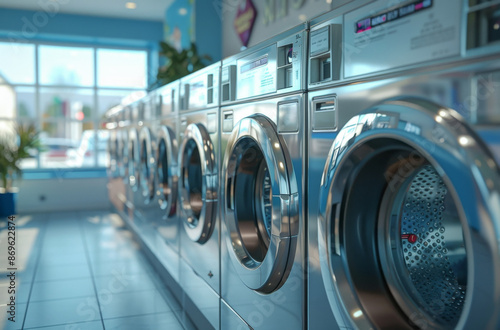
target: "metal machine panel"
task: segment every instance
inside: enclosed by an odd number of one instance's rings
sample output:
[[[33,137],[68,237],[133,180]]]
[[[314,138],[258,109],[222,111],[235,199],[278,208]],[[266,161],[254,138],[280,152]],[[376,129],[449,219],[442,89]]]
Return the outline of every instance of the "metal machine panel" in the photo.
[[[255,188],[232,192],[241,198],[240,204],[230,205],[232,200],[237,203],[224,189],[233,185],[221,178],[221,196],[223,220],[221,232],[221,297],[222,301],[221,314],[221,324],[228,324],[245,328],[246,324],[255,329],[274,329],[278,328],[301,329],[305,326],[305,302],[304,298],[305,282],[305,254],[304,187],[305,182],[304,171],[306,167],[304,132],[305,94],[294,95],[223,107],[221,111],[221,149],[229,153],[228,145],[236,132],[241,132],[240,145],[235,145],[232,152],[242,152],[238,175],[234,177],[234,182],[249,179],[245,174],[255,170],[259,173],[263,162],[269,166],[269,175],[276,175],[276,180],[272,179],[268,182],[272,191],[272,197],[266,205],[266,181],[259,187],[260,174],[256,175]],[[253,249],[248,259],[237,259],[232,243],[234,232],[231,209],[237,210],[247,204],[248,210],[237,215],[239,220],[243,222],[250,213],[266,213],[272,220],[266,227],[270,236],[269,246],[261,249]],[[263,116],[276,125],[274,133],[270,135],[262,135],[258,125],[266,126]],[[273,152],[281,153],[283,150],[289,153],[286,160],[269,163]],[[285,176],[272,168],[286,168],[292,175],[287,183]],[[294,186],[298,186],[298,194],[291,196],[285,195]],[[272,273],[271,269],[279,269],[278,265],[286,263],[286,270]],[[284,204],[274,203],[279,200],[278,192],[283,192],[282,196],[287,200]],[[226,154],[221,169],[224,179],[226,172]],[[245,125],[256,124],[255,130]],[[279,141],[274,139],[274,134],[281,136]],[[251,224],[247,221],[240,230]],[[245,236],[243,245],[249,242]],[[254,268],[255,264],[260,262],[261,266]],[[249,210],[255,204],[255,211]],[[260,232],[267,230],[259,227]],[[279,283],[275,288],[275,279]],[[242,264],[247,261],[247,268]],[[296,211],[293,205],[298,205]]]
[[[179,141],[182,141],[179,150],[179,189],[178,194],[180,230],[180,254],[183,262],[186,266],[184,270],[186,277],[182,273],[180,279],[183,287],[186,287],[186,293],[196,309],[202,313],[208,319],[214,320],[212,325],[217,328],[219,315],[220,271],[220,221],[217,215],[218,194],[217,187],[218,178],[219,140],[218,121],[215,119],[215,130],[208,131],[209,125],[208,118],[219,118],[219,108],[210,108],[202,110],[185,112],[180,114],[179,121]],[[199,295],[198,290],[202,290],[208,294]]]
[[[223,60],[221,75],[221,103],[225,104],[269,96],[271,95],[291,93],[306,90],[306,78],[307,40],[306,25],[300,25],[232,57]]]
[[[461,1],[423,0],[403,3],[395,6],[389,6],[384,2],[376,2],[346,14],[344,18],[344,67],[345,77],[350,77],[377,72],[398,67],[459,55],[462,40],[461,35],[461,25],[462,19],[461,10],[463,6]]]
[[[463,125],[460,115],[471,123],[483,123],[476,119],[487,115],[489,124],[500,125],[491,115],[491,109],[497,107],[493,94],[483,95],[486,101],[471,105],[468,101],[470,96],[479,95],[474,91],[485,69],[498,70],[498,58],[488,61],[463,63],[437,72],[408,75],[359,84],[338,86],[308,94],[310,102],[322,96],[336,95],[338,103],[339,127],[344,127],[339,134],[310,130],[309,137],[309,299],[309,327],[316,327],[329,322],[336,322],[340,327],[399,326],[415,324],[419,326],[498,327],[498,304],[491,302],[499,297],[496,293],[479,297],[461,286],[466,272],[462,266],[454,269],[444,262],[442,267],[450,272],[450,287],[440,285],[441,278],[430,270],[427,276],[431,276],[436,290],[431,291],[423,284],[418,284],[425,302],[429,294],[440,292],[441,296],[432,298],[441,308],[433,309],[419,301],[420,311],[413,314],[404,297],[413,291],[399,288],[391,292],[407,314],[391,317],[393,324],[387,323],[375,310],[391,311],[391,307],[385,304],[381,295],[376,304],[349,292],[355,292],[361,296],[356,278],[350,285],[348,277],[360,278],[362,273],[369,273],[359,263],[354,265],[353,248],[346,247],[343,241],[351,239],[343,233],[349,228],[342,220],[345,215],[338,185],[333,188],[336,193],[320,195],[318,187],[328,184],[333,176],[339,177],[338,182],[350,182],[346,174],[339,174],[334,170],[343,168],[336,161],[348,150],[359,150],[355,158],[367,160],[379,150],[374,144],[364,143],[356,137],[363,136],[368,140],[378,133],[388,139],[380,148],[390,149],[394,139],[399,139],[416,150],[412,155],[413,159],[437,159],[430,164],[441,164],[442,170],[436,171],[424,166],[416,173],[411,186],[408,182],[408,193],[416,200],[420,198],[416,187],[425,175],[434,181],[427,189],[443,194],[444,184],[439,181],[443,176],[448,192],[455,188],[458,197],[469,191],[471,199],[473,187],[465,188],[471,181],[481,186],[483,181],[489,181],[488,192],[483,191],[488,197],[474,197],[474,202],[470,203],[470,198],[460,197],[458,207],[463,209],[469,222],[479,226],[491,226],[496,233],[500,227],[500,216],[490,193],[500,184],[494,158],[499,155],[477,152],[455,152],[473,144],[486,145],[489,150],[498,150],[499,133],[478,124],[474,130],[488,139],[482,140]],[[500,268],[499,250],[489,256],[486,264],[479,266],[479,258],[472,254],[480,252],[471,244],[462,242],[470,228],[465,224],[462,229],[465,236],[460,236],[460,228],[450,220],[442,220],[436,227],[451,247],[449,256],[456,265],[463,265],[465,259],[462,248],[467,250],[468,274],[484,272],[484,268]],[[449,313],[446,306],[451,306],[451,300],[447,300],[448,290],[452,290],[454,295],[459,285],[467,294],[463,297],[478,302],[470,304],[457,301],[461,313]],[[419,224],[416,237],[407,234],[400,236],[403,243],[407,241],[413,252],[420,256],[414,240],[429,236],[433,230]],[[480,165],[482,173],[470,181],[465,172],[460,175],[462,164],[472,163],[480,164],[488,163],[492,170]],[[375,175],[377,166],[371,165],[374,174],[364,177],[359,164],[357,178],[367,180],[372,195],[376,193]],[[334,258],[349,258],[358,272],[344,273]],[[356,202],[359,209],[375,207],[368,194]],[[485,281],[491,290],[498,290],[498,281],[485,277],[481,281]],[[441,216],[428,215],[433,210],[414,205],[430,219],[440,219]],[[379,115],[371,117],[360,114],[371,106],[373,112],[379,111]],[[372,276],[370,289],[376,296],[378,279]],[[492,308],[479,310],[474,309],[481,299]],[[385,265],[383,272],[389,282],[397,276],[384,270],[393,268]],[[416,102],[418,111],[412,108],[398,109],[399,105],[410,104]],[[489,211],[479,217],[476,208],[479,204]],[[398,185],[387,178],[386,185],[397,190]],[[394,106],[382,106],[386,99],[394,99]],[[445,106],[458,110],[450,117]],[[402,96],[416,97],[417,101],[405,101]],[[359,215],[367,227],[369,217]],[[447,237],[444,233],[458,233],[457,237]],[[391,257],[381,256],[382,263],[386,263]],[[448,211],[453,209],[452,202],[446,202]],[[379,235],[378,239],[386,243],[391,241]],[[362,305],[352,304],[355,299],[361,299]],[[432,105],[423,99],[433,101],[443,106]],[[350,200],[362,193],[353,191]],[[410,282],[403,287],[417,286],[416,282]],[[406,168],[420,168],[418,162]],[[383,159],[389,161],[391,153],[386,153]],[[402,173],[403,169],[391,168],[396,173]],[[323,306],[328,296],[329,307]],[[333,205],[327,211],[323,205]],[[403,207],[401,212],[413,212]],[[376,200],[383,201],[381,194]],[[446,111],[438,112],[439,107]],[[370,244],[367,236],[364,241]],[[391,283],[390,288],[397,286]]]
[[[208,66],[185,77],[180,80],[180,91],[179,96],[180,98],[179,111],[194,110],[217,106],[219,105],[219,87],[220,69],[221,61]]]
[[[253,329],[233,310],[232,310],[230,306],[223,300],[221,300],[221,329],[233,329],[242,330]]]

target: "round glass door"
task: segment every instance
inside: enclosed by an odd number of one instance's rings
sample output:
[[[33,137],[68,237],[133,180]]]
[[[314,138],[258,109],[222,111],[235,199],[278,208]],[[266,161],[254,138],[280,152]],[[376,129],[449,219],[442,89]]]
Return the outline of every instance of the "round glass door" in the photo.
[[[500,173],[491,153],[483,147],[477,136],[460,118],[456,112],[421,99],[403,98],[389,101],[351,119],[339,133],[332,146],[324,172],[321,190],[319,227],[320,257],[324,281],[332,308],[339,309],[339,299],[349,314],[348,318],[357,328],[419,328],[426,329],[481,328],[488,327],[498,308],[497,295],[491,291],[500,289],[499,281],[483,274],[500,272],[500,252],[498,240],[490,240],[490,230],[499,230],[500,220],[493,207],[500,199]],[[405,130],[411,126],[419,130]]]
[[[125,130],[121,131],[120,147],[119,151],[120,155],[119,159],[120,161],[121,176],[123,177],[125,183],[128,182],[129,178],[129,161],[128,136],[128,132]]]
[[[176,211],[177,189],[178,178],[177,173],[177,141],[173,132],[168,126],[162,126],[158,132],[157,149],[157,158],[156,170],[158,183],[157,196],[158,194],[160,208],[166,211],[169,216],[175,215]]]
[[[128,178],[129,184],[133,191],[135,192],[139,190],[139,176],[140,178],[139,167],[140,160],[139,151],[139,139],[138,134],[136,129],[132,129],[129,131],[128,150]]]
[[[230,202],[231,208],[234,212],[242,242],[242,246],[247,252],[247,258],[242,258],[242,263],[249,267],[253,267],[257,264],[262,263],[268,251],[270,243],[272,222],[272,200],[273,192],[271,187],[269,170],[263,154],[256,141],[251,138],[241,138],[233,148],[233,153],[240,156],[238,164],[235,164],[234,183],[229,187],[233,189],[232,199]]]
[[[458,208],[450,190],[432,165],[422,161],[423,165],[416,168],[403,180],[398,177],[393,178],[388,187],[394,187],[385,191],[379,222],[379,253],[381,257],[383,271],[393,295],[407,314],[424,313],[427,319],[432,319],[438,326],[451,327],[455,326],[463,310],[467,288],[467,260],[466,245]]]
[[[190,239],[201,244],[205,242],[209,239],[214,228],[217,203],[217,174],[213,144],[205,127],[200,124],[191,124],[185,129],[183,142],[180,150],[179,161],[181,168],[180,201],[181,209],[184,223],[184,227]]]
[[[126,132],[119,130],[117,133],[116,153],[117,157],[117,166],[118,176],[122,178],[125,178],[126,174],[126,170],[125,165],[127,161],[127,151]]]
[[[116,178],[118,175],[118,145],[117,132],[115,131],[111,131],[110,134],[110,139],[109,137],[107,148],[108,148],[109,166],[109,172],[111,176],[111,177]]]
[[[152,143],[151,134],[149,128],[145,127],[141,129],[140,136],[140,180],[141,192],[144,199],[144,203],[147,204],[151,202],[155,195],[155,183],[154,172],[155,160],[154,155],[152,151]]]
[[[298,221],[298,190],[293,169],[285,142],[277,132],[275,124],[263,115],[255,115],[241,120],[235,127],[228,141],[223,166],[224,199],[223,216],[228,232],[226,240],[232,261],[243,282],[251,289],[264,293],[273,292],[285,282],[287,269],[292,264],[288,261],[294,258],[294,241],[297,233],[291,223]]]

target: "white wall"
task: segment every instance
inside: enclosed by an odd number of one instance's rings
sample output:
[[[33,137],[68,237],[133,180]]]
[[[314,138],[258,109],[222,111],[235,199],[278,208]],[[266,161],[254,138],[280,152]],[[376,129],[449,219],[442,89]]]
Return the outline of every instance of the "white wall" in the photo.
[[[17,198],[17,213],[30,213],[54,211],[89,210],[107,209],[111,208],[107,190],[108,178],[102,178],[69,179],[65,178],[55,179],[38,179],[22,180],[18,183],[19,191]]]
[[[273,36],[311,19],[321,14],[353,0],[252,0],[257,12],[257,17],[253,27],[248,47],[252,46]],[[234,28],[234,22],[239,4],[245,2],[245,0],[226,0],[222,2],[223,28],[222,26],[223,42],[223,58],[238,53],[243,46]]]

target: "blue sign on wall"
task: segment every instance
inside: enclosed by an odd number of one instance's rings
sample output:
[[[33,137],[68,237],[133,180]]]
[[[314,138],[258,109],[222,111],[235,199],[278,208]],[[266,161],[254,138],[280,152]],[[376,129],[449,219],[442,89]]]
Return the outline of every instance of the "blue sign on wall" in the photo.
[[[193,12],[194,0],[175,0],[166,11],[165,22],[165,38],[167,42],[179,51],[189,47],[193,36]]]

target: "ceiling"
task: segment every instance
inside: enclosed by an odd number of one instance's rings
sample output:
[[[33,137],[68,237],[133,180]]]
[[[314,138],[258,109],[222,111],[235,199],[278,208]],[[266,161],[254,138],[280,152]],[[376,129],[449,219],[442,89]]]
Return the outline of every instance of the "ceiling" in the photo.
[[[0,0],[0,7],[6,8],[30,10],[37,11],[56,12],[85,15],[147,20],[162,21],[164,18],[166,9],[175,0]],[[129,9],[124,6],[128,1],[132,1],[136,3],[136,9]]]

